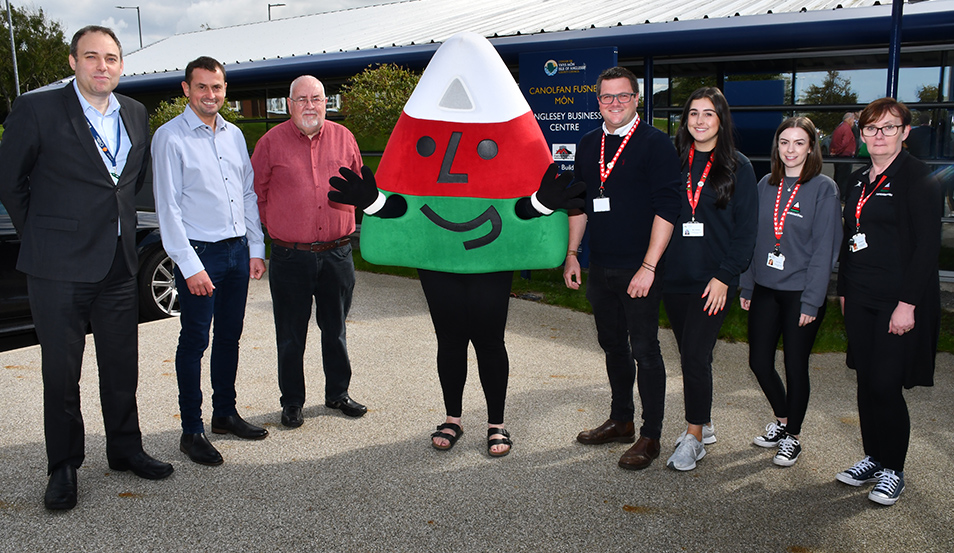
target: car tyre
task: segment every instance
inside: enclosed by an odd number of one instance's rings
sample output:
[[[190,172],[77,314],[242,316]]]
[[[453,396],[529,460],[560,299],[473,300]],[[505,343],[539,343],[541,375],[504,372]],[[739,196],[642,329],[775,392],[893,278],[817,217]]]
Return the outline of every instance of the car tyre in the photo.
[[[179,308],[178,295],[175,285],[174,268],[175,264],[162,248],[158,248],[146,256],[140,267],[138,281],[139,279],[140,318],[147,320],[153,320],[179,315]]]

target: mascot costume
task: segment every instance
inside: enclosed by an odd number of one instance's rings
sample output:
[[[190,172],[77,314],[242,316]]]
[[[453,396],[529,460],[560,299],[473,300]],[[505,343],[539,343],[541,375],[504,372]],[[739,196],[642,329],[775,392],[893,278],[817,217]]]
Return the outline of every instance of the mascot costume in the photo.
[[[513,443],[503,426],[509,364],[504,338],[513,271],[557,267],[565,258],[568,240],[567,209],[582,207],[583,182],[566,188],[573,178],[571,171],[559,175],[541,130],[505,64],[487,40],[472,32],[453,35],[437,50],[405,106],[386,147],[376,176],[365,166],[360,176],[345,168],[331,182],[330,200],[357,206],[365,211],[360,240],[362,257],[373,263],[417,268],[438,340],[437,363],[447,418],[432,435],[432,446],[448,451],[464,433],[460,423],[469,341],[475,346],[478,370],[488,409],[488,453],[494,457],[508,454]]]

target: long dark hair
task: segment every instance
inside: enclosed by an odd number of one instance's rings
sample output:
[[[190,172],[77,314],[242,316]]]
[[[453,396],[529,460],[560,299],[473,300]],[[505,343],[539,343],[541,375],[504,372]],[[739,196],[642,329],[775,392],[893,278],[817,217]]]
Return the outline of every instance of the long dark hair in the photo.
[[[715,87],[703,87],[694,91],[685,103],[679,128],[676,134],[676,147],[679,152],[682,166],[686,166],[688,159],[688,153],[693,144],[694,140],[687,127],[688,116],[691,104],[695,100],[703,98],[710,100],[719,119],[719,127],[716,146],[712,154],[712,167],[709,174],[708,181],[717,195],[716,208],[725,209],[734,192],[735,184],[735,177],[734,173],[737,166],[733,135],[734,131],[730,110],[727,102],[721,91]]]
[[[780,134],[788,128],[799,128],[806,132],[809,138],[810,151],[802,168],[799,180],[805,182],[821,173],[823,164],[822,156],[815,126],[808,117],[791,117],[784,120],[777,129],[775,133],[771,151],[771,173],[769,179],[769,184],[780,185],[785,175],[785,167],[781,160],[778,145]]]

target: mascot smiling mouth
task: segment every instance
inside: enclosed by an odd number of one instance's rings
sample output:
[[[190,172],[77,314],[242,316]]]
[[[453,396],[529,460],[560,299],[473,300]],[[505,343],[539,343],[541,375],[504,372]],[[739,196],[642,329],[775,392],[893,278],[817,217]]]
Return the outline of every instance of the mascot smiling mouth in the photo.
[[[490,232],[483,236],[472,240],[465,241],[463,244],[466,250],[478,248],[490,244],[500,236],[502,224],[501,218],[496,209],[492,206],[475,218],[469,221],[462,223],[456,223],[448,221],[440,216],[427,205],[423,205],[420,209],[425,216],[432,222],[440,227],[453,232],[465,232],[473,230],[485,223],[489,221],[491,224]]]

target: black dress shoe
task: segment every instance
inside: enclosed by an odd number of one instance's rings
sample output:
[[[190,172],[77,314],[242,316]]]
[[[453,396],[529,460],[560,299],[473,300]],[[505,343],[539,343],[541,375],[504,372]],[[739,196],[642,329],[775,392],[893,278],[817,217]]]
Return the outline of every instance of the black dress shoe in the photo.
[[[109,466],[112,470],[121,471],[131,470],[133,473],[142,478],[154,480],[164,479],[172,474],[174,469],[171,464],[159,461],[153,458],[142,450],[140,452],[128,458],[109,461]]]
[[[76,506],[77,498],[77,483],[76,468],[68,464],[62,464],[53,470],[50,475],[44,498],[45,508],[52,510],[69,510]]]
[[[352,399],[347,395],[335,401],[326,401],[326,407],[333,409],[339,409],[346,415],[350,417],[362,417],[367,411],[366,406],[358,403]]]
[[[294,428],[300,427],[303,423],[302,408],[299,406],[285,406],[282,411],[281,420],[282,425],[287,427]]]
[[[191,460],[197,463],[209,466],[216,466],[223,464],[223,458],[209,441],[204,433],[200,433],[192,434],[184,433],[180,440],[180,451],[186,453]]]
[[[269,434],[266,429],[251,424],[242,419],[238,414],[226,417],[212,417],[211,422],[212,433],[221,434],[231,433],[241,438],[258,440],[263,439]]]

